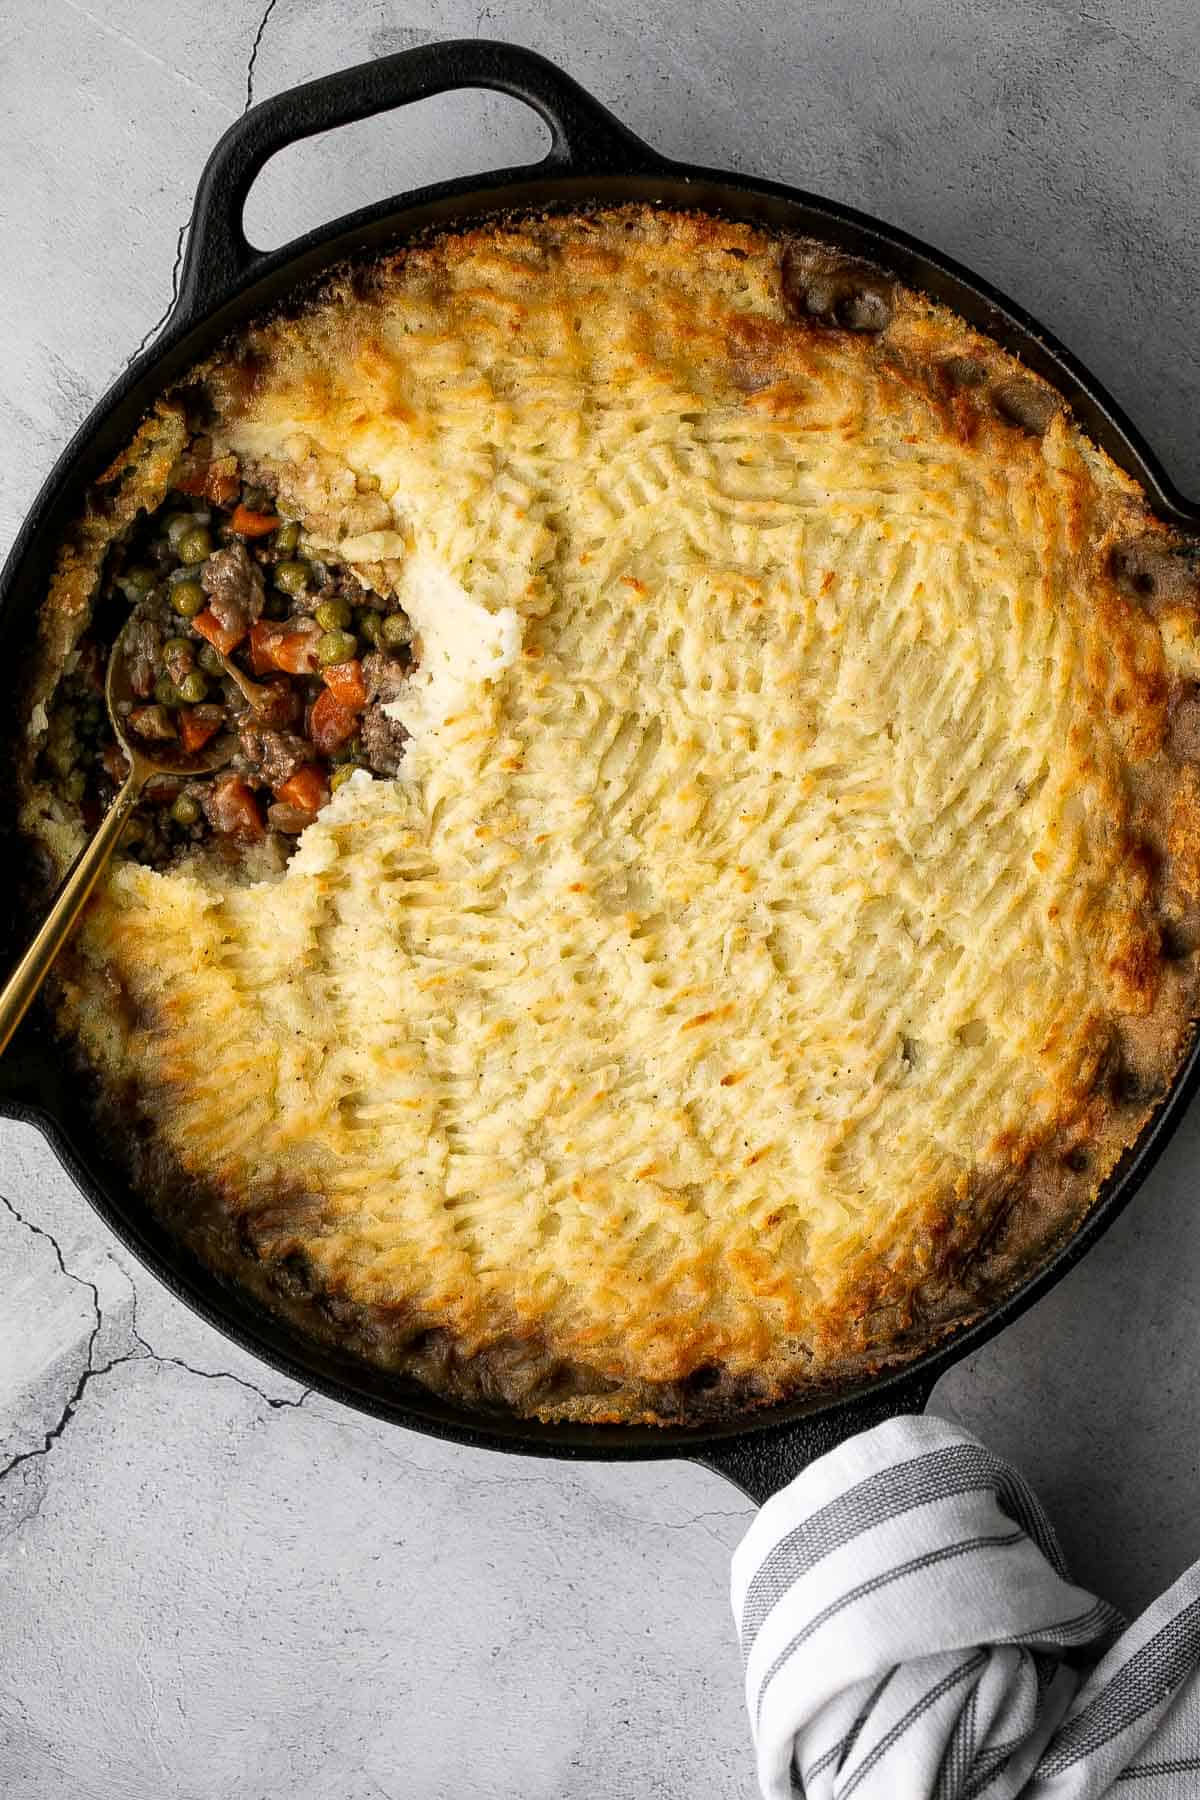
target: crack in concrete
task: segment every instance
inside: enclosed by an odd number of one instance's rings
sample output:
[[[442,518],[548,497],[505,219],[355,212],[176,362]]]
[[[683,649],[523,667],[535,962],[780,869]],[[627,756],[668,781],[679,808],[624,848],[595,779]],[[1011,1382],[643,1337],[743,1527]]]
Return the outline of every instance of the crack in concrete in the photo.
[[[166,322],[177,302],[184,244],[192,222],[192,213],[178,231],[171,280],[171,294],[165,309],[159,317],[149,328],[124,365],[126,370],[141,355]]]
[[[297,1397],[274,1397],[248,1379],[233,1372],[198,1368],[181,1358],[160,1353],[139,1332],[137,1317],[137,1289],[128,1271],[115,1263],[130,1285],[131,1305],[130,1335],[138,1348],[124,1353],[95,1368],[92,1363],[94,1348],[105,1321],[97,1285],[67,1267],[55,1235],[28,1219],[1,1193],[0,1202],[18,1223],[50,1244],[62,1276],[90,1292],[95,1320],[88,1339],[85,1366],[55,1425],[48,1430],[41,1445],[12,1458],[0,1471],[0,1483],[20,1465],[46,1455],[64,1431],[74,1415],[91,1380],[130,1362],[146,1362],[178,1368],[200,1380],[229,1381],[251,1393],[272,1411],[299,1410],[316,1391],[305,1387]],[[601,1497],[587,1494],[572,1477],[574,1471],[550,1465],[535,1475],[472,1476],[462,1469],[430,1467],[400,1454],[385,1443],[379,1444],[385,1455],[413,1473],[434,1480],[451,1480],[471,1488],[500,1487],[551,1483],[565,1476],[569,1485],[599,1505]],[[748,1519],[755,1509],[749,1503],[744,1509],[726,1510],[711,1509],[677,1520],[653,1519],[632,1511],[625,1514],[632,1524],[677,1532],[698,1527],[724,1547],[722,1538],[706,1524],[706,1520]],[[330,1421],[339,1427],[354,1430],[358,1421],[340,1418]]]
[[[134,1327],[131,1334],[146,1354],[140,1359],[164,1366],[177,1367],[202,1380],[231,1382],[253,1394],[272,1410],[299,1409],[310,1398],[314,1390],[305,1387],[298,1397],[274,1397],[243,1377],[230,1371],[200,1369],[179,1358],[158,1353]]]
[[[67,1266],[60,1245],[53,1234],[23,1215],[7,1196],[0,1194],[0,1203],[16,1221],[32,1234],[45,1240],[51,1247],[59,1269],[64,1278],[81,1287],[90,1294],[93,1322],[87,1341],[83,1366],[74,1391],[56,1425],[47,1433],[41,1448],[20,1453],[0,1470],[0,1482],[23,1462],[45,1454],[69,1421],[94,1370],[93,1359],[96,1343],[105,1322],[97,1284],[79,1275]]]
[[[0,1484],[21,1465],[46,1456],[72,1420],[91,1381],[133,1361],[176,1367],[202,1380],[227,1380],[251,1393],[272,1410],[300,1409],[311,1396],[313,1389],[303,1389],[298,1397],[272,1397],[254,1383],[230,1371],[196,1369],[181,1358],[159,1354],[138,1331],[136,1319],[136,1288],[127,1270],[116,1264],[130,1285],[132,1318],[129,1332],[138,1348],[126,1351],[97,1366],[93,1361],[96,1343],[106,1321],[97,1284],[68,1267],[55,1235],[26,1217],[6,1196],[0,1193],[0,1203],[23,1228],[49,1242],[62,1276],[90,1293],[94,1321],[88,1335],[84,1365],[54,1425],[47,1430],[40,1445],[17,1454],[0,1468]]]
[[[140,1352],[128,1352],[98,1367],[94,1367],[90,1361],[91,1346],[94,1342],[94,1334],[89,1343],[89,1359],[57,1422],[46,1433],[42,1444],[34,1449],[19,1453],[0,1469],[0,1484],[22,1464],[39,1459],[49,1453],[55,1442],[60,1438],[73,1417],[90,1382],[127,1362],[145,1360]]]
[[[145,333],[133,353],[127,358],[124,368],[128,369],[145,350],[166,323],[177,302],[184,247],[194,217],[190,211],[188,217],[178,231],[171,278],[171,294],[165,309]],[[248,111],[253,102],[253,84],[258,56],[267,24],[279,0],[269,0],[255,30],[246,69],[246,97],[242,113]]]
[[[103,1318],[98,1287],[95,1283],[77,1274],[66,1265],[60,1245],[53,1234],[23,1215],[7,1196],[0,1192],[0,1203],[16,1221],[32,1234],[42,1238],[50,1244],[60,1271],[64,1277],[87,1290],[91,1295],[95,1324],[89,1340],[89,1357],[103,1322]]]
[[[299,1398],[277,1398],[268,1394],[254,1383],[230,1371],[198,1369],[180,1358],[168,1356],[158,1352],[142,1334],[138,1323],[138,1292],[133,1279],[128,1270],[117,1264],[129,1285],[131,1314],[130,1335],[145,1353],[145,1359],[159,1364],[176,1366],[204,1380],[230,1380],[256,1395],[274,1410],[299,1408],[316,1390],[303,1388]]]
[[[243,112],[248,111],[253,103],[253,86],[257,60],[265,29],[278,0],[269,0],[259,21],[250,52],[246,70],[246,96]]]
[[[129,1363],[143,1363],[176,1367],[203,1380],[229,1381],[251,1393],[273,1410],[300,1409],[311,1396],[313,1390],[305,1388],[297,1398],[274,1398],[233,1372],[201,1370],[180,1359],[159,1354],[142,1338],[135,1333],[138,1349],[126,1352],[97,1367],[90,1363],[91,1348],[95,1339],[94,1332],[89,1341],[89,1360],[55,1424],[46,1433],[41,1445],[18,1454],[0,1469],[0,1484],[22,1464],[44,1457],[62,1435],[76,1412],[85,1392],[91,1381]]]
[[[736,1519],[746,1526],[756,1510],[751,1502],[745,1509],[733,1511],[707,1510],[677,1521],[650,1519],[638,1514],[629,1515],[639,1523],[656,1529],[679,1531],[697,1528],[719,1545],[722,1550],[728,1553],[728,1546],[720,1532],[706,1522],[711,1519]]]
[[[273,1410],[297,1409],[313,1396],[315,1389],[303,1388],[298,1398],[278,1398],[272,1396],[247,1379],[230,1371],[195,1368],[183,1359],[159,1353],[141,1333],[138,1318],[138,1292],[134,1281],[128,1270],[117,1264],[130,1288],[130,1335],[145,1353],[144,1359],[161,1365],[177,1367],[203,1380],[229,1380],[254,1394]]]
[[[679,1530],[702,1524],[709,1519],[730,1519],[745,1520],[753,1516],[756,1510],[752,1502],[747,1502],[746,1508],[733,1510],[706,1510],[677,1521],[653,1519],[637,1514],[630,1514],[639,1522],[658,1529]]]

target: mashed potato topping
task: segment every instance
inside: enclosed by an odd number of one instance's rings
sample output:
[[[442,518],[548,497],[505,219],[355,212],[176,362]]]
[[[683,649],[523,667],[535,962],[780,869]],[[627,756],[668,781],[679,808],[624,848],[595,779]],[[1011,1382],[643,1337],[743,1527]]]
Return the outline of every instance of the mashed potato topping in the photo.
[[[438,241],[397,258],[366,293],[348,288],[251,336],[252,382],[232,354],[209,369],[218,444],[265,473],[344,557],[396,594],[419,636],[417,671],[388,711],[412,733],[400,779],[342,785],[279,877],[254,883],[197,860],[163,872],[118,865],[89,920],[63,1016],[100,1067],[140,1084],[175,1158],[260,1225],[262,1255],[304,1254],[319,1289],[451,1336],[463,1357],[523,1342],[595,1377],[518,1400],[549,1415],[667,1416],[692,1376],[714,1368],[763,1399],[893,1348],[940,1292],[960,1292],[975,1244],[1082,1139],[1098,1148],[1086,1172],[1046,1203],[1077,1214],[1141,1114],[1112,1127],[1105,1072],[1118,1060],[1170,1067],[1187,1028],[1191,977],[1160,955],[1162,919],[1195,903],[1137,851],[1147,832],[1192,841],[1194,792],[1170,773],[1169,710],[1195,639],[1195,607],[1169,630],[1113,576],[1112,545],[1155,528],[1136,489],[1083,440],[1052,397],[1037,431],[991,397],[1018,367],[948,314],[901,294],[885,330],[838,330],[796,315],[781,292],[779,244],[747,227],[632,209],[586,220],[557,218]],[[139,1025],[117,1029],[100,978],[113,969],[138,1002]],[[366,487],[391,515],[364,533],[337,501]]]

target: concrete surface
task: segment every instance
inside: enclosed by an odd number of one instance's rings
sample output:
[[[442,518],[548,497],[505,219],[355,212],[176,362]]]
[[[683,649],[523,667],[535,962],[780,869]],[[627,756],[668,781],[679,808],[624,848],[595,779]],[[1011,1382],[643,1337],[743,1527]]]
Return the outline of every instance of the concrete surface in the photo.
[[[727,1560],[749,1511],[736,1492],[700,1469],[545,1466],[437,1446],[297,1391],[204,1328],[118,1252],[34,1133],[4,1125],[0,1140],[0,1790],[7,1800],[369,1800],[437,1800],[477,1788],[500,1800],[643,1796],[743,1800],[753,1787],[726,1598]],[[208,147],[248,101],[337,66],[445,34],[524,40],[561,61],[649,140],[682,157],[771,174],[881,213],[975,265],[1044,319],[1108,380],[1185,488],[1200,489],[1200,355],[1195,298],[1200,271],[1200,19],[1191,0],[1044,0],[692,4],[350,0],[175,0],[8,0],[0,65],[0,543],[7,543],[59,447],[168,305],[195,182]],[[1127,1606],[1139,1604],[1196,1554],[1200,1212],[1195,1203],[1200,1120],[1193,1118],[1123,1222],[1049,1300],[944,1382],[936,1400],[1023,1463],[1048,1500],[1081,1575]],[[446,99],[280,157],[251,199],[250,234],[264,244],[428,177],[533,155],[543,133],[513,102]]]

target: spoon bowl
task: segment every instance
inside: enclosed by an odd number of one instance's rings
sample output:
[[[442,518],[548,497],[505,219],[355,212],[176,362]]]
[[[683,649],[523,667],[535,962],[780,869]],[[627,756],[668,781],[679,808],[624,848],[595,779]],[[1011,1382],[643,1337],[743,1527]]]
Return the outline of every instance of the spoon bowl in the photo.
[[[105,699],[112,730],[129,764],[127,776],[96,832],[71,865],[45,921],[0,992],[0,1054],[6,1048],[98,882],[147,783],[157,775],[198,778],[214,774],[229,763],[236,743],[231,733],[222,733],[202,750],[190,753],[164,742],[162,751],[152,750],[129,726],[130,711],[137,700],[130,678],[127,637],[133,619],[131,615],[112,648],[106,672]]]
[[[215,773],[229,762],[235,746],[228,734],[222,733],[201,751],[188,753],[177,742],[163,741],[160,752],[128,727],[129,710],[140,701],[131,685],[126,638],[136,615],[132,615],[115,641],[109,657],[105,681],[105,703],[113,732],[130,765],[130,772],[125,785],[137,780],[134,802],[147,781],[157,774],[197,777]],[[113,807],[120,803],[119,793]]]

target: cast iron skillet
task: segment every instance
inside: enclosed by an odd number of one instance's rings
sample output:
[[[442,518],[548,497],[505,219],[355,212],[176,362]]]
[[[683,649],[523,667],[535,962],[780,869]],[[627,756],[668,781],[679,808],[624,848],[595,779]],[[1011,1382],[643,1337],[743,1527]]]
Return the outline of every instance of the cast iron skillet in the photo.
[[[156,344],[135,360],[82,426],[48,478],[0,574],[0,646],[15,650],[0,666],[16,668],[50,572],[57,543],[90,484],[128,441],[155,395],[235,327],[336,262],[389,249],[431,226],[453,226],[504,210],[545,210],[642,199],[704,209],[820,238],[869,259],[951,307],[1047,379],[1064,395],[1081,427],[1143,486],[1160,518],[1193,534],[1200,531],[1200,508],[1182,498],[1104,387],[1027,315],[954,263],[871,218],[777,184],[673,163],[644,144],[566,75],[532,51],[500,43],[461,40],[423,47],[333,74],[267,100],[234,124],[212,154],[199,184],[177,302]],[[798,1401],[703,1429],[550,1424],[470,1411],[311,1339],[211,1274],[177,1243],[103,1156],[76,1083],[66,1074],[43,1017],[30,1014],[0,1065],[0,1114],[34,1123],[103,1219],[135,1255],[208,1322],[285,1374],[365,1412],[465,1445],[547,1456],[640,1459],[685,1456],[723,1472],[753,1498],[764,1499],[819,1453],[884,1416],[922,1409],[939,1374],[1032,1304],[1078,1260],[1130,1199],[1183,1114],[1200,1076],[1200,1045],[1192,1049],[1166,1096],[1080,1226],[1040,1270],[981,1318],[896,1371],[827,1397]],[[363,210],[268,254],[253,250],[243,234],[241,212],[252,182],[271,156],[293,141],[436,94],[463,87],[497,90],[528,103],[549,126],[553,144],[542,163],[436,185]]]

